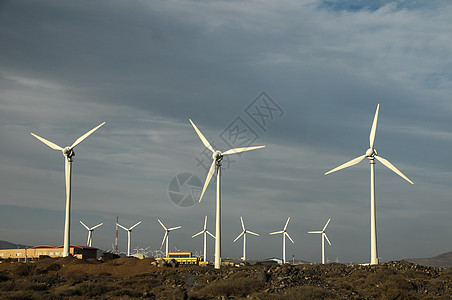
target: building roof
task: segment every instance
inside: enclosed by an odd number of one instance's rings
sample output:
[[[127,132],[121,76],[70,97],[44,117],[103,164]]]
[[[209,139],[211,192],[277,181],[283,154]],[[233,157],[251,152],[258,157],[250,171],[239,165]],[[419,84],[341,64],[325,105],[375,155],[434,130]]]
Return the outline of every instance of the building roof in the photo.
[[[58,246],[40,245],[38,246],[37,246],[29,248],[30,249],[41,249],[58,248],[64,248],[64,245]],[[81,246],[71,245],[70,248],[81,249],[89,249],[98,250],[98,248],[86,246]]]

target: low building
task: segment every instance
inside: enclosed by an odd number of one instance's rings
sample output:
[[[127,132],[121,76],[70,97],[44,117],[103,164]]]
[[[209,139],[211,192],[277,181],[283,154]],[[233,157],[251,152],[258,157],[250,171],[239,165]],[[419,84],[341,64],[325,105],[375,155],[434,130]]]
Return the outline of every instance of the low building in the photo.
[[[169,261],[173,259],[177,261],[178,263],[183,264],[197,265],[201,262],[200,258],[196,257],[193,257],[191,252],[169,252],[167,257],[160,258],[156,258],[156,260],[162,260]]]
[[[51,258],[63,257],[63,246],[53,247],[55,246],[38,246],[24,249],[0,249],[0,258],[3,259],[11,258],[21,260],[32,259],[36,259],[42,257],[53,257]],[[80,259],[97,258],[97,248],[85,246],[80,246],[70,245],[70,254],[75,257]]]

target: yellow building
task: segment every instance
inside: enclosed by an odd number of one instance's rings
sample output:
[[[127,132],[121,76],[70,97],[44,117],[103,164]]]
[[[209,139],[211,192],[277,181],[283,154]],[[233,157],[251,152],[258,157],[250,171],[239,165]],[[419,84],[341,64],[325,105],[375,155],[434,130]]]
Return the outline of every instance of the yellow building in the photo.
[[[24,249],[0,249],[0,258],[3,259],[11,258],[20,260],[31,259],[36,259],[44,256],[53,257],[51,258],[63,257],[63,246],[56,247],[52,246],[37,246],[32,248]],[[78,246],[70,245],[70,254],[75,257],[81,259],[93,258],[97,258],[97,248],[85,246]]]
[[[202,261],[197,257],[193,257],[191,252],[168,252],[168,257],[160,258],[156,258],[156,260],[162,260],[169,261],[173,259],[180,263],[181,264],[186,264],[197,265],[201,263]]]

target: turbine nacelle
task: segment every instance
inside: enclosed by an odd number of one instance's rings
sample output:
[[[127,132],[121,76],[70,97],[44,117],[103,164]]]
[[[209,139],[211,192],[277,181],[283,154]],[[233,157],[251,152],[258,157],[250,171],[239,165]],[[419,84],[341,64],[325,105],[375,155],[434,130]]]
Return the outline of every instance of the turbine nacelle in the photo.
[[[75,156],[75,153],[73,149],[69,147],[65,147],[62,151],[64,156],[68,158],[73,158],[71,157]]]
[[[221,151],[217,150],[216,151],[212,153],[212,157],[214,161],[215,160],[217,163],[221,162],[222,158],[223,160],[223,155]]]
[[[375,150],[376,149],[371,148],[367,149],[367,150],[365,154],[366,157],[371,158],[375,158],[373,157],[377,156],[377,151]]]

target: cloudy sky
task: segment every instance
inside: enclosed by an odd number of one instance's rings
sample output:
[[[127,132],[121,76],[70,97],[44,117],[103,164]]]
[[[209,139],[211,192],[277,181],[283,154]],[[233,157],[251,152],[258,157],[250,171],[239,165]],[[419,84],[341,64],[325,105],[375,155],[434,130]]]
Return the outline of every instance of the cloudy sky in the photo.
[[[63,155],[30,136],[33,132],[63,147],[71,144],[81,135],[102,122],[107,123],[77,147],[73,167],[72,220],[71,243],[86,244],[87,231],[79,224],[80,220],[91,226],[104,222],[94,233],[94,246],[110,250],[114,241],[116,215],[126,228],[142,220],[132,233],[132,248],[159,249],[163,235],[157,217],[169,226],[183,226],[170,235],[170,248],[200,252],[203,239],[190,237],[202,229],[204,216],[209,216],[208,229],[214,233],[215,185],[211,183],[201,204],[178,206],[169,196],[172,178],[182,173],[189,173],[204,181],[209,158],[188,119],[192,119],[211,142],[222,150],[241,145],[266,145],[265,149],[232,156],[225,160],[222,179],[223,257],[241,257],[242,242],[231,243],[241,231],[240,216],[244,217],[246,227],[262,236],[248,238],[248,257],[254,259],[281,256],[281,237],[267,235],[272,231],[281,230],[287,218],[292,217],[287,230],[296,243],[287,245],[287,257],[320,262],[320,236],[306,234],[310,230],[320,230],[328,218],[332,218],[327,233],[333,245],[325,250],[329,260],[368,262],[370,255],[370,198],[368,161],[325,177],[325,172],[365,152],[368,147],[368,136],[377,104],[381,105],[375,146],[379,154],[390,161],[416,184],[411,185],[379,163],[376,167],[377,217],[379,256],[384,261],[412,257],[428,257],[452,250],[451,191],[452,173],[448,162],[452,139],[452,19],[452,4],[448,1],[383,1],[288,0],[223,1],[181,0],[77,1],[0,1],[0,240],[31,245],[63,243],[65,196]],[[119,237],[120,251],[126,251],[127,234],[122,230]],[[213,240],[209,241],[208,257],[213,258]],[[197,191],[183,185],[181,192]]]

